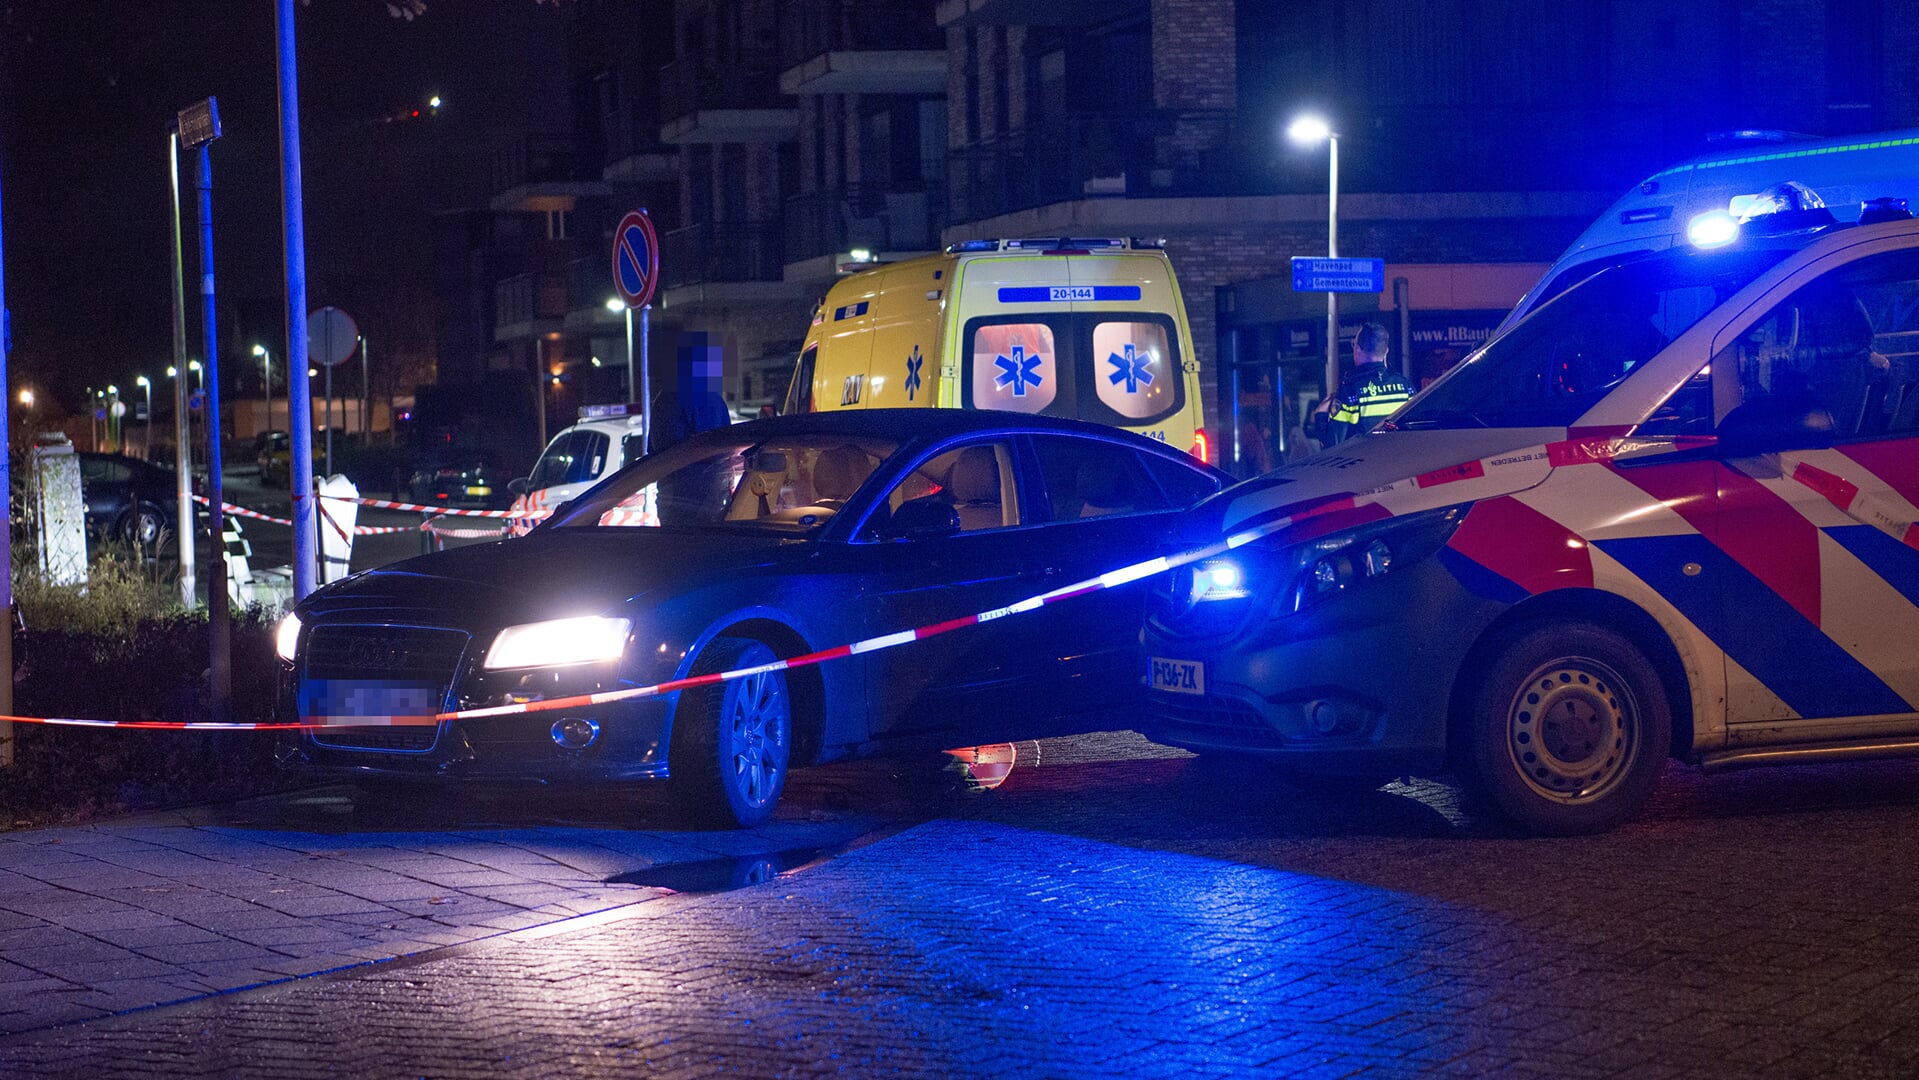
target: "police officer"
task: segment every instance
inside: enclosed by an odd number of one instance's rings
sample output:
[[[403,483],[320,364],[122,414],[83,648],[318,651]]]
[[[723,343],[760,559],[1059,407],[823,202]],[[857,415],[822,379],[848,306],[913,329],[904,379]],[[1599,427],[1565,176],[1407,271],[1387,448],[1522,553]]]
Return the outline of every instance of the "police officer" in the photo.
[[[1369,430],[1398,409],[1412,396],[1413,389],[1399,373],[1385,365],[1391,342],[1386,329],[1377,323],[1368,323],[1360,329],[1354,343],[1355,368],[1342,382],[1327,409],[1325,444],[1332,445]]]

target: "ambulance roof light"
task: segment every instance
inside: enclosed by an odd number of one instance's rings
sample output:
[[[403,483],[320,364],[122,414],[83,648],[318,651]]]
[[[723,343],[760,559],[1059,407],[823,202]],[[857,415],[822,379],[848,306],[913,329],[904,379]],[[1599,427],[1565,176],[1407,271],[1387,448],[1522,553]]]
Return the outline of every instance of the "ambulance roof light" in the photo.
[[[999,250],[1000,241],[996,240],[975,240],[959,242],[948,246],[945,250],[948,254],[995,251]]]

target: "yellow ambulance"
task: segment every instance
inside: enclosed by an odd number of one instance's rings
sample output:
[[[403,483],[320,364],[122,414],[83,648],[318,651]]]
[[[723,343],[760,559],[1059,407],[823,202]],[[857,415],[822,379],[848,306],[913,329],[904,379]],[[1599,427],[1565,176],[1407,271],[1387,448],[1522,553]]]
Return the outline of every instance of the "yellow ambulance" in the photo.
[[[928,407],[996,409],[1070,417],[1104,423],[1185,448],[1203,460],[1211,460],[1191,331],[1171,263],[1159,245],[1132,239],[1046,238],[972,241],[951,246],[945,253],[862,271],[835,284],[815,311],[782,412],[786,414],[856,408]]]

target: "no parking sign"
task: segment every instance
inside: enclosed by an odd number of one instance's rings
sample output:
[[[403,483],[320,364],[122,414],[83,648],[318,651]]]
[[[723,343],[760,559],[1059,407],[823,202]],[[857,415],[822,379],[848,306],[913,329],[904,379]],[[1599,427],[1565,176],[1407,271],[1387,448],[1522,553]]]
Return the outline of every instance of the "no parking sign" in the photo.
[[[624,215],[615,231],[612,253],[613,280],[620,296],[629,308],[646,307],[654,295],[658,271],[658,244],[656,231],[645,210],[633,210]]]

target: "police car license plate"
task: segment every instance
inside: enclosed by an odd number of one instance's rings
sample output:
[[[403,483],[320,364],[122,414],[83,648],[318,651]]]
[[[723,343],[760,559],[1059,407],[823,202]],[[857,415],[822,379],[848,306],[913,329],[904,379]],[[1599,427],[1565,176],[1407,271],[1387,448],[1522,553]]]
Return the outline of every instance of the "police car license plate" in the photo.
[[[1203,662],[1149,657],[1149,689],[1197,695],[1205,694],[1205,675]]]

